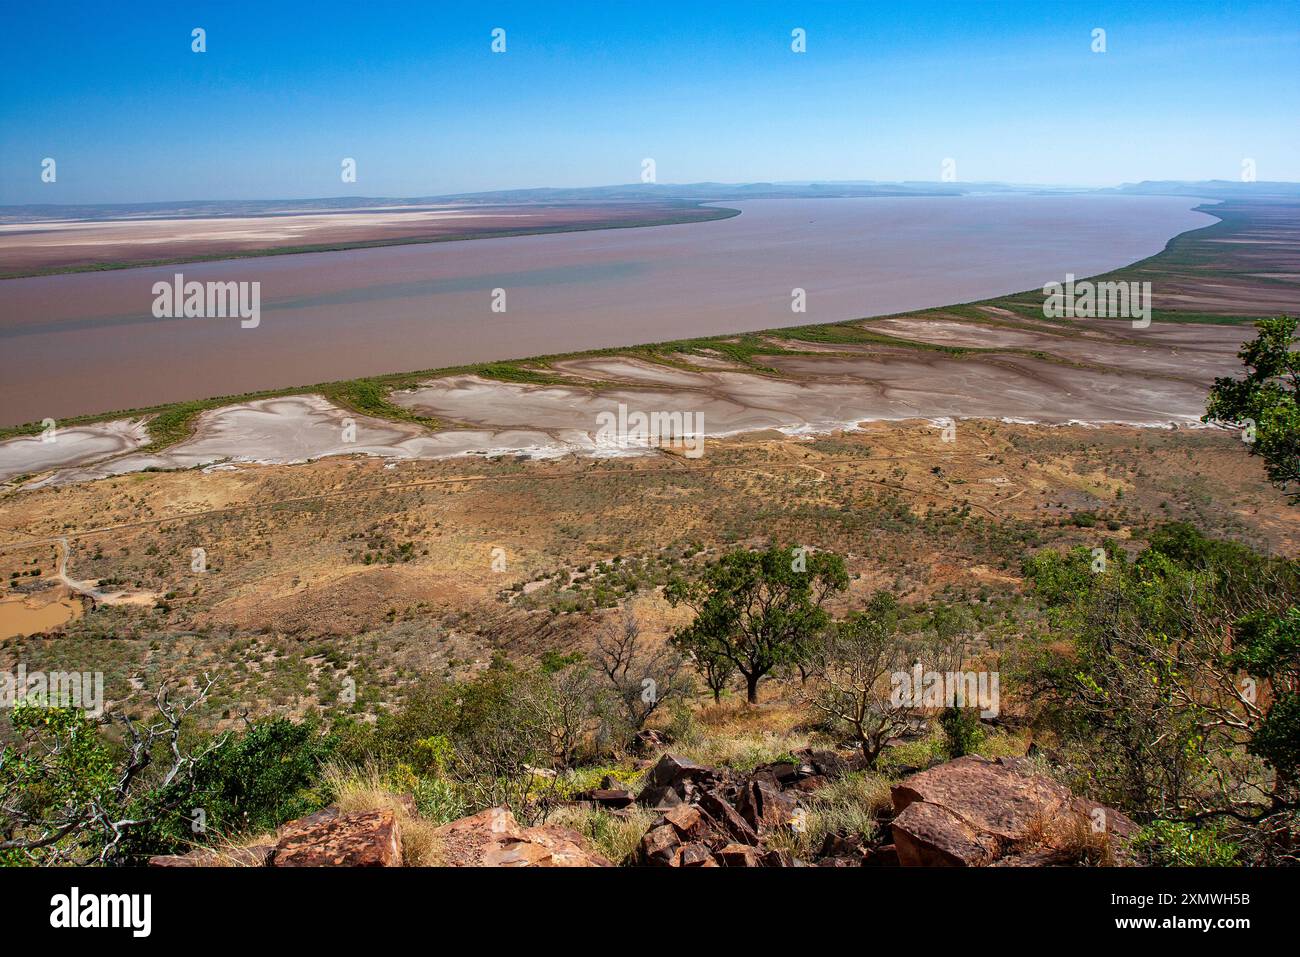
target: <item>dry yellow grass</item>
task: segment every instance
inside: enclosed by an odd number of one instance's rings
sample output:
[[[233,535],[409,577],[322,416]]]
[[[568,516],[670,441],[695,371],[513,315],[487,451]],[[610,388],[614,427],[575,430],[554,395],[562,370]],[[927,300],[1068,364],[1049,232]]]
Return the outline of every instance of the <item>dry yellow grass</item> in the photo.
[[[641,838],[658,815],[654,811],[634,805],[618,815],[602,809],[573,806],[558,807],[547,819],[546,824],[570,828],[584,836],[597,851],[615,864],[623,862],[637,846]]]
[[[740,703],[724,703],[703,709],[696,717],[697,732],[691,739],[675,743],[673,750],[699,763],[709,766],[725,766],[741,770],[750,770],[759,765],[777,760],[792,751],[811,746],[813,739],[806,733],[795,730],[795,726],[805,716],[787,704],[750,707]]]
[[[869,773],[855,773],[822,787],[804,800],[805,810],[798,818],[798,823],[790,828],[775,832],[768,839],[769,846],[788,851],[795,857],[806,860],[815,855],[828,835],[858,835],[864,843],[870,841],[878,827],[878,814],[891,804],[890,781],[882,775]]]
[[[1116,864],[1115,850],[1111,843],[1108,830],[1093,830],[1090,820],[1080,814],[1066,812],[1053,817],[1035,816],[1029,823],[1030,838],[1028,844],[1032,847],[1050,848],[1064,852],[1069,860],[1079,865],[1112,866]]]

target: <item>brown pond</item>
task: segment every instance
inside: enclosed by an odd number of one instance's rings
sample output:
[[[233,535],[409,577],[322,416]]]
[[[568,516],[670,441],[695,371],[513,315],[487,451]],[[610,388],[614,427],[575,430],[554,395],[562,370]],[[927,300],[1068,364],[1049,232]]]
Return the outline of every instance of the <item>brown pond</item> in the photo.
[[[22,596],[11,596],[0,599],[0,640],[44,632],[81,617],[84,611],[82,602],[74,597],[65,597],[48,600],[43,597],[29,598]]]

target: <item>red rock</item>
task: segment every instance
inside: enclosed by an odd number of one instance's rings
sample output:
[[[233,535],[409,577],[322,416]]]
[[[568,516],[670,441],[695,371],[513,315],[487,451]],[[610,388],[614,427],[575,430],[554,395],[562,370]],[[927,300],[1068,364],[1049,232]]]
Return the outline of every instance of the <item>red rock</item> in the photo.
[[[761,860],[760,853],[755,847],[743,844],[733,843],[724,846],[716,852],[716,858],[723,867],[761,867]]]
[[[640,792],[637,798],[637,803],[653,810],[665,810],[683,803],[681,797],[671,785],[660,786],[656,785],[649,785]]]
[[[721,830],[737,843],[751,845],[759,844],[759,836],[732,805],[715,792],[709,791],[700,795],[699,806],[715,820]]]
[[[274,867],[369,866],[401,866],[402,860],[399,832],[391,811],[358,812],[346,814],[333,811],[319,813],[290,823],[282,828],[269,862]]]
[[[624,808],[634,803],[634,797],[629,791],[621,789],[602,789],[592,790],[585,798],[602,807],[613,808]]]
[[[982,866],[992,863],[1000,853],[999,843],[994,836],[982,833],[945,808],[925,802],[912,802],[892,822],[893,835],[900,863],[905,866]]]
[[[904,866],[929,865],[984,866],[1006,856],[1018,856],[1027,863],[1039,863],[1055,856],[1029,855],[1034,850],[1060,848],[1092,828],[1092,813],[1097,806],[1076,797],[1058,782],[1027,772],[1021,759],[993,761],[976,756],[967,756],[910,776],[891,789],[896,816],[891,824],[899,861]],[[1124,841],[1136,831],[1136,825],[1119,812],[1103,808],[1099,819],[1106,823],[1106,833],[1117,859],[1122,858]]]
[[[662,756],[651,772],[648,783],[657,786],[671,786],[683,781],[693,781],[713,775],[711,769],[703,767],[683,757],[667,753]]]
[[[604,857],[588,848],[584,838],[573,830],[555,826],[521,827],[508,809],[499,806],[442,826],[431,833],[436,844],[439,863],[446,866],[469,867],[604,867],[613,866]]]
[[[789,825],[796,808],[795,802],[782,794],[774,779],[756,776],[741,792],[737,805],[737,809],[751,827],[761,835]]]
[[[707,837],[714,828],[714,823],[705,813],[695,806],[682,804],[667,811],[663,816],[663,820],[673,827],[683,841],[702,840]]]
[[[818,853],[818,857],[861,856],[861,839],[855,834],[847,838],[831,833],[826,835]]]
[[[874,848],[865,863],[872,866],[899,866],[900,862],[896,846],[891,843]]]
[[[690,843],[678,849],[676,859],[676,866],[685,867],[718,867],[711,850],[707,845],[700,843]]]
[[[637,856],[638,861],[645,865],[675,866],[677,862],[677,852],[681,842],[677,831],[668,823],[652,827],[644,834],[638,847]]]

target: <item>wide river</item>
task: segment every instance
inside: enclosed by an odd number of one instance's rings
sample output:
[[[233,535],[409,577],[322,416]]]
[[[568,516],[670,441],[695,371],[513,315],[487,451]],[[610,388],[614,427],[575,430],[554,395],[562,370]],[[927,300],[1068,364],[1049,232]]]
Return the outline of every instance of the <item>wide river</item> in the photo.
[[[1073,273],[1081,279],[1151,255],[1177,234],[1215,221],[1190,209],[1199,201],[1176,197],[991,195],[937,198],[758,200],[732,204],[742,215],[715,222],[377,248],[0,281],[0,421],[2,425],[391,372],[871,316],[968,301],[1028,289]],[[261,316],[257,328],[242,328],[238,318],[155,319],[153,285],[179,272],[188,281],[260,282]],[[792,312],[792,291],[804,289],[806,312]]]

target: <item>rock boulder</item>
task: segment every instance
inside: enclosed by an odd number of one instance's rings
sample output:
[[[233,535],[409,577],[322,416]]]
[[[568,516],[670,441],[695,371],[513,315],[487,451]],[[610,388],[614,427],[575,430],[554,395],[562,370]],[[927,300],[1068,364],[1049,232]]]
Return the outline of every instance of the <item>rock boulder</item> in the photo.
[[[399,831],[392,811],[376,811],[344,813],[329,809],[283,826],[268,862],[273,867],[292,867],[348,866],[352,867],[401,866],[402,858]]]
[[[613,866],[604,857],[587,847],[584,838],[574,830],[555,826],[522,827],[508,809],[498,806],[440,827],[432,833],[437,844],[440,863],[447,866],[470,867],[604,867]]]
[[[1020,758],[991,760],[969,755],[910,776],[891,789],[895,815],[891,825],[899,862],[905,866],[986,866],[1008,857],[1029,861],[1061,860],[1069,854],[1030,854],[1042,850],[1084,852],[1087,848],[1108,845],[1113,859],[1122,861],[1123,847],[1137,827],[1123,814],[1084,801],[1056,782],[1031,772]]]

